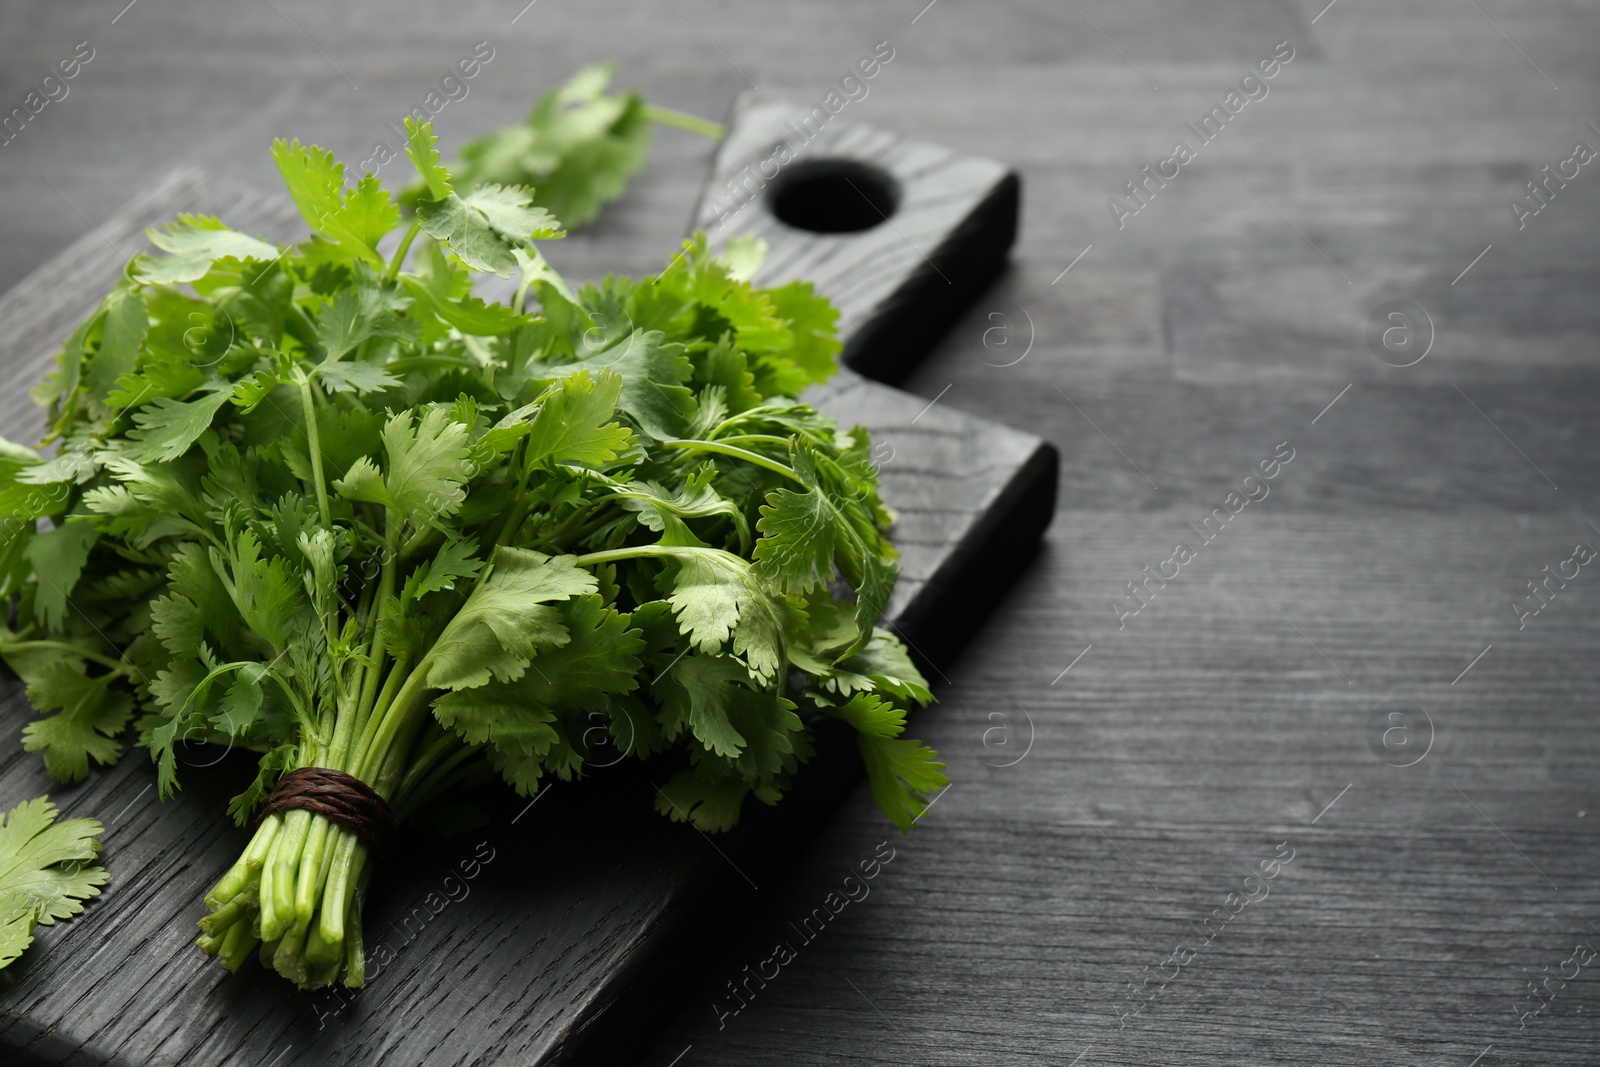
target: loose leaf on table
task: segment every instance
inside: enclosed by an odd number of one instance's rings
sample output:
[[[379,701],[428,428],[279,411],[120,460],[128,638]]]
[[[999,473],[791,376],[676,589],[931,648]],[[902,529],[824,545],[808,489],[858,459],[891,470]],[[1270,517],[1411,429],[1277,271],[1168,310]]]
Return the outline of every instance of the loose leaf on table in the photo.
[[[57,822],[57,809],[47,796],[21,802],[0,820],[0,969],[13,962],[32,943],[34,927],[79,915],[85,901],[98,895],[108,876],[102,867],[85,865],[97,857],[102,826],[98,821],[84,817]]]

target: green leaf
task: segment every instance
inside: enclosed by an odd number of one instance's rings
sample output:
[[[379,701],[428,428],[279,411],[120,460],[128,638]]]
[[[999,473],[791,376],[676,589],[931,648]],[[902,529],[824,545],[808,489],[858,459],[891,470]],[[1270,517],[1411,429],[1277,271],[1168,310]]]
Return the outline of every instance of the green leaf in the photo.
[[[467,427],[451,420],[445,408],[429,408],[413,428],[409,414],[389,419],[383,434],[389,465],[385,483],[398,507],[420,525],[432,518],[453,513],[465,497],[462,487],[469,474],[467,463],[469,444]]]
[[[560,365],[531,368],[531,373],[549,380],[557,375],[586,370],[594,374],[609,370],[620,376],[623,383],[616,404],[646,433],[657,439],[669,439],[681,436],[694,414],[693,394],[682,383],[690,381],[693,366],[682,345],[665,342],[662,333],[633,330],[619,335],[591,352],[585,359]]]
[[[213,570],[221,576],[239,616],[250,630],[264,639],[274,652],[282,653],[289,644],[291,622],[306,606],[306,597],[301,576],[286,557],[278,556],[263,559],[261,543],[254,533],[246,531],[238,536],[227,555],[213,547],[209,553]]]
[[[611,65],[584,67],[559,89],[540,96],[525,123],[506,127],[468,144],[463,150],[464,161],[457,167],[459,185],[469,187],[488,182],[531,185],[538,190],[538,201],[573,227],[593,220],[602,205],[620,196],[630,175],[640,168],[648,156],[651,125],[644,102],[634,93],[604,95],[613,72]]]
[[[87,776],[89,759],[106,766],[116,761],[122,750],[117,738],[131,717],[133,702],[127,694],[108,689],[112,676],[86,677],[81,660],[63,659],[47,664],[29,679],[27,694],[31,705],[40,710],[61,709],[55,714],[28,724],[23,731],[23,746],[26,751],[42,753],[47,773],[56,781],[66,783],[80,782]]]
[[[800,494],[785,488],[769,492],[761,509],[757,527],[761,534],[754,551],[757,574],[784,592],[803,593],[831,581],[836,516],[827,499],[816,488]]]
[[[747,282],[751,281],[766,259],[769,245],[765,239],[747,234],[737,234],[728,240],[718,257],[725,268],[728,276],[734,280]]]
[[[601,696],[631,692],[638,687],[639,654],[645,646],[641,632],[632,627],[629,616],[613,609],[597,594],[575,595],[559,607],[569,640],[559,646],[542,649],[532,662],[532,669],[523,678],[524,689],[530,699],[554,708],[583,709],[597,703]]]
[[[675,610],[681,631],[699,651],[718,653],[731,636],[733,652],[743,658],[755,680],[765,684],[774,679],[784,663],[782,613],[772,599],[753,579],[747,561],[723,550],[684,548],[673,554],[679,565],[669,600]]]
[[[481,686],[443,694],[434,702],[434,712],[440,723],[453,730],[465,741],[472,744],[489,743],[501,752],[514,757],[542,757],[559,738],[551,724],[556,718],[554,710],[527,702],[519,686],[502,682],[490,682]]]
[[[523,244],[538,239],[553,239],[563,236],[561,225],[551,213],[542,208],[533,206],[528,191],[519,187],[485,184],[475,188],[462,199],[465,205],[482,216],[491,230],[512,244]]]
[[[23,554],[32,565],[38,585],[34,600],[34,613],[37,620],[51,630],[58,629],[62,624],[69,601],[93,546],[99,538],[99,533],[89,522],[73,521],[33,537]]]
[[[630,445],[633,435],[613,419],[622,384],[621,375],[605,369],[592,378],[586,370],[582,370],[557,382],[546,395],[528,430],[525,456],[529,464],[572,464],[600,468],[617,459]]]
[[[103,400],[120,377],[133,371],[142,345],[149,331],[149,315],[143,294],[120,286],[107,297],[105,305],[106,315],[99,347],[90,358],[84,373],[84,384],[89,395],[97,400]]]
[[[137,444],[127,450],[128,457],[140,463],[172,461],[183,455],[210,426],[213,419],[231,397],[231,387],[222,383],[208,383],[204,388],[204,395],[191,401],[179,401],[164,396],[140,408],[132,417],[137,428],[130,431],[128,437]]]
[[[435,558],[413,571],[404,584],[402,602],[409,603],[433,592],[456,589],[456,580],[475,578],[482,570],[484,562],[475,556],[477,546],[474,539],[452,537],[441,546]]]
[[[738,780],[713,784],[695,777],[692,772],[685,770],[677,773],[664,785],[658,788],[655,809],[675,822],[691,822],[703,832],[723,832],[731,829],[737,824],[741,805],[751,787]]]
[[[317,316],[316,329],[317,339],[325,353],[324,367],[341,358],[371,338],[408,339],[416,335],[416,326],[401,314],[408,301],[389,290],[364,265],[354,270],[350,287],[341,289]]]
[[[345,476],[334,483],[335,491],[348,499],[385,504],[419,528],[455,513],[465,499],[464,484],[469,476],[469,432],[466,426],[452,420],[446,407],[429,407],[415,424],[410,412],[399,412],[386,422],[382,435],[388,462],[387,474],[380,474],[375,464],[365,456],[352,464]]]
[[[877,528],[874,517],[861,501],[875,495],[871,481],[836,464],[837,473],[833,481],[825,481],[819,472],[816,448],[797,437],[791,438],[791,466],[807,491],[799,494],[785,487],[768,493],[757,526],[763,535],[755,547],[756,573],[785,593],[803,594],[831,580],[831,561],[857,592],[856,620],[859,638],[840,658],[852,655],[865,646],[887,602],[898,574],[894,561],[896,551]]]
[[[676,491],[649,480],[612,486],[612,491],[624,508],[637,514],[640,523],[650,529],[664,534],[661,543],[671,545],[698,545],[702,543],[687,529],[686,520],[725,517],[736,531],[741,551],[746,550],[749,544],[748,521],[738,505],[717,493],[712,484],[716,476],[716,468],[709,463],[692,473]]]
[[[247,733],[255,723],[261,711],[264,698],[263,684],[268,675],[266,666],[256,663],[247,663],[237,671],[222,700],[219,713],[212,718],[212,725],[234,738]]]
[[[401,381],[381,365],[362,362],[331,362],[319,365],[317,369],[318,375],[330,393],[353,393],[359,395],[389,390],[400,385]]]
[[[436,148],[437,140],[430,121],[419,125],[413,117],[408,116],[403,121],[407,139],[406,154],[411,158],[432,198],[439,201],[452,194],[451,176],[440,164],[440,157]]]
[[[0,969],[14,961],[32,940],[31,933],[36,924],[50,925],[81,913],[84,901],[97,896],[108,879],[103,867],[85,866],[99,854],[98,836],[104,829],[97,820],[81,818],[56,822],[57,809],[47,796],[21,802],[0,821]]]
[[[298,139],[291,142],[276,138],[271,145],[271,154],[289,192],[308,227],[315,232],[323,232],[324,220],[343,205],[344,165],[336,160],[332,152],[313,145],[302,145]]]
[[[183,214],[161,231],[147,229],[146,233],[151,242],[169,255],[158,260],[140,256],[135,270],[140,281],[150,284],[170,284],[196,281],[208,272],[216,261],[225,258],[270,262],[278,258],[279,250],[275,245],[235,232],[213,217]]]
[[[328,150],[279,139],[273,142],[272,155],[302,216],[311,230],[331,237],[350,258],[381,266],[383,262],[376,250],[379,240],[397,226],[399,219],[398,209],[375,175],[365,175],[353,189],[345,189],[345,169]]]
[[[880,807],[903,833],[908,833],[912,824],[927,809],[928,794],[949,784],[936,752],[917,741],[900,738],[906,724],[904,711],[870,694],[858,694],[842,707],[825,710],[856,727],[858,745],[868,772],[873,794]]]
[[[377,251],[379,241],[399,225],[399,208],[374,173],[363,176],[353,189],[346,191],[342,205],[323,220],[322,231],[337,240],[341,245],[374,265],[381,265],[384,261]]]
[[[417,214],[423,231],[446,245],[472,269],[507,275],[518,265],[513,249],[532,240],[560,237],[562,233],[556,220],[542,209],[534,207],[525,191],[490,185],[474,191],[464,198],[452,193],[438,200],[425,200],[418,203]]]
[[[572,556],[550,557],[540,553],[501,546],[493,553],[491,568],[441,634],[427,657],[427,683],[431,688],[466,689],[486,684],[492,678],[508,682],[520,678],[539,649],[561,645],[570,639],[560,613],[548,603],[596,591],[594,576],[576,565]]]
[[[837,666],[821,681],[825,689],[847,696],[853,692],[880,690],[906,701],[927,705],[934,699],[925,678],[912,662],[903,644],[890,631],[876,627],[866,647]]]
[[[787,395],[797,394],[807,386],[827,381],[837,371],[837,357],[843,346],[837,336],[838,311],[828,299],[816,293],[812,284],[804,281],[793,281],[769,291],[774,314],[788,321],[789,343],[781,351],[763,354],[763,363],[773,373],[777,390]]]
[[[708,750],[729,759],[739,757],[746,745],[746,740],[733,725],[728,711],[740,692],[750,693],[750,674],[742,664],[724,656],[696,655],[682,657],[651,688],[659,694],[669,732],[676,723],[687,724],[696,739]]]

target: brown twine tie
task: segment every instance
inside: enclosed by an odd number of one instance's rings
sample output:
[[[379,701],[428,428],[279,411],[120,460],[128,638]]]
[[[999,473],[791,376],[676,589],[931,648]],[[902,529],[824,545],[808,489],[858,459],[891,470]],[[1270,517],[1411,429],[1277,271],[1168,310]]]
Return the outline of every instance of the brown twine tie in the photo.
[[[311,767],[292,771],[281,777],[257,814],[257,824],[269,814],[298,810],[310,811],[352,831],[378,853],[383,851],[395,826],[394,815],[384,799],[368,785],[346,772],[327,768]]]

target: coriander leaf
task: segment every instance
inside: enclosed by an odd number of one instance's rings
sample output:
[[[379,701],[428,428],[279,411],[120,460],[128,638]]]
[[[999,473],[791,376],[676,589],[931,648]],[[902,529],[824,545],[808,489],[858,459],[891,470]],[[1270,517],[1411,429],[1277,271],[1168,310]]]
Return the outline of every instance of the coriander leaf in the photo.
[[[838,354],[842,347],[837,335],[838,311],[827,298],[816,293],[810,282],[794,281],[769,291],[776,316],[788,321],[790,338],[787,346],[779,351],[763,354],[762,361],[773,373],[777,390],[787,395],[793,395],[810,385],[826,381],[836,371]]]
[[[633,627],[629,616],[608,606],[598,594],[587,593],[575,596],[558,606],[570,640],[558,646],[542,649],[533,661],[534,668],[521,680],[530,699],[548,706],[566,709],[583,709],[606,695],[628,693],[638,688],[639,654],[645,646],[641,632]]]
[[[649,480],[613,485],[612,490],[623,508],[636,513],[641,524],[654,531],[664,533],[661,544],[694,546],[702,543],[689,530],[684,520],[723,517],[728,519],[737,533],[741,550],[748,550],[749,540],[748,521],[738,505],[717,493],[712,484],[716,476],[716,468],[709,463],[688,477],[677,491],[671,491],[665,486]]]
[[[339,291],[317,316],[316,336],[325,353],[325,362],[336,361],[370,338],[389,338],[408,339],[416,334],[416,326],[401,314],[408,302],[405,297],[398,297],[362,264],[353,271],[350,286]]]
[[[756,572],[783,592],[802,594],[831,579],[830,560],[857,591],[856,621],[860,637],[840,658],[850,655],[865,646],[893,588],[897,573],[893,562],[895,551],[876,527],[873,518],[850,493],[824,481],[819,474],[816,447],[796,437],[791,438],[791,467],[808,492],[798,493],[786,488],[769,491],[757,525],[763,535],[755,547]],[[871,483],[857,476],[850,486],[864,496]]]
[[[476,543],[474,539],[452,537],[443,544],[433,560],[419,567],[407,578],[403,590],[402,603],[408,603],[433,592],[455,589],[457,579],[474,579],[481,571],[485,562],[475,557]]]
[[[32,944],[32,931],[34,924],[31,911],[18,894],[0,893],[0,970],[15,960]]]
[[[407,135],[406,153],[412,160],[433,199],[442,200],[452,194],[451,176],[440,164],[440,156],[436,148],[437,140],[430,121],[419,125],[414,118],[409,116],[404,119],[404,128]]]
[[[465,499],[463,485],[468,477],[469,432],[465,426],[452,420],[447,408],[430,407],[414,425],[410,412],[397,413],[386,422],[382,435],[388,460],[388,474],[380,474],[375,464],[366,456],[355,461],[342,479],[335,482],[334,487],[345,498],[385,504],[419,527],[454,513]]]
[[[770,492],[761,508],[757,527],[761,534],[754,551],[757,574],[786,592],[804,593],[831,580],[834,551],[835,515],[823,494],[815,488],[801,494],[783,487]]]
[[[169,462],[184,454],[209,427],[214,417],[231,396],[231,387],[223,383],[211,382],[202,387],[204,395],[191,401],[180,401],[167,397],[161,397],[139,409],[132,417],[137,428],[128,432],[128,439],[138,443],[127,450],[128,457],[140,463]]]
[[[726,657],[713,655],[683,656],[653,687],[660,696],[665,721],[671,724],[683,723],[689,727],[695,737],[707,750],[728,758],[737,758],[743,751],[747,742],[730,721],[729,710],[737,691],[749,692],[750,673],[741,663]]]
[[[751,787],[739,780],[713,784],[699,779],[689,770],[677,772],[665,785],[658,787],[655,809],[675,822],[691,821],[702,832],[726,832],[737,824],[741,805]]]
[[[692,365],[682,345],[665,342],[662,333],[634,330],[620,335],[579,361],[556,365],[536,365],[529,370],[536,378],[544,374],[546,382],[555,375],[587,370],[595,374],[608,369],[621,376],[622,385],[617,404],[644,432],[661,441],[683,434],[694,414],[693,394],[683,384],[692,376]]]
[[[553,384],[527,430],[526,459],[527,464],[573,464],[600,468],[615,460],[629,447],[633,434],[612,419],[622,386],[622,377],[612,370],[602,370],[592,378],[586,370],[581,370]]]
[[[766,259],[769,246],[765,239],[747,234],[737,234],[728,240],[718,257],[729,277],[737,281],[751,282]]]
[[[823,709],[856,727],[858,745],[867,768],[873,794],[880,807],[903,833],[908,833],[913,822],[926,810],[928,793],[948,785],[943,763],[937,762],[937,754],[919,742],[899,737],[905,726],[904,711],[870,694],[858,694],[842,707]]]
[[[744,659],[754,679],[764,684],[775,678],[784,661],[782,615],[770,596],[752,578],[749,564],[740,557],[715,549],[682,548],[672,552],[679,565],[669,600],[676,613],[680,628],[699,651],[716,654],[731,635],[733,651]]]
[[[382,265],[383,261],[377,250],[378,242],[399,224],[399,209],[374,173],[362,177],[355,187],[344,194],[343,203],[323,220],[321,230],[339,241],[342,247],[349,249],[375,265]]]
[[[55,714],[28,724],[23,731],[23,746],[26,751],[42,753],[47,773],[57,782],[76,783],[87,777],[89,759],[101,765],[113,764],[122,751],[116,738],[131,717],[133,702],[126,693],[108,689],[113,676],[86,677],[81,660],[59,659],[46,665],[29,679],[27,693],[30,703],[37,709],[61,709]]]
[[[183,214],[162,231],[147,229],[146,234],[152,243],[169,255],[159,259],[140,257],[137,262],[137,275],[140,281],[151,284],[169,284],[196,281],[209,271],[216,260],[228,258],[270,262],[278,258],[279,250],[275,245],[235,232],[213,217]]]
[[[221,702],[219,711],[212,719],[212,725],[232,737],[245,735],[255,723],[262,707],[264,695],[263,684],[268,675],[267,667],[258,663],[247,663],[236,672]]]
[[[60,628],[71,594],[80,577],[91,550],[100,533],[86,521],[73,521],[33,537],[24,551],[25,558],[32,564],[38,584],[34,600],[34,615],[39,622],[52,629]]]
[[[484,685],[443,694],[434,703],[434,714],[441,724],[452,729],[467,743],[488,743],[507,755],[515,757],[542,757],[559,738],[551,724],[557,716],[552,709],[528,702],[519,684],[492,681]]]
[[[650,111],[635,93],[604,95],[614,70],[610,64],[582,68],[561,88],[542,94],[524,123],[504,127],[467,144],[455,169],[457,186],[468,189],[490,183],[529,186],[536,190],[536,202],[572,227],[584,225],[597,215],[602,205],[620,196],[630,175],[640,168],[648,156],[651,131]]]
[[[53,925],[57,920],[70,918],[83,911],[83,901],[98,895],[108,876],[102,867],[85,865],[96,858],[100,848],[96,836],[104,830],[99,822],[85,817],[56,822],[57,809],[47,796],[21,802],[0,821],[0,969],[14,961],[31,942],[35,924]]]
[[[285,557],[262,558],[262,545],[254,533],[247,531],[238,535],[227,554],[215,548],[208,550],[213,570],[220,576],[240,617],[251,631],[267,642],[275,652],[282,653],[289,643],[291,621],[305,605],[304,587],[300,576]]]
[[[429,408],[413,429],[409,415],[399,415],[386,422],[383,435],[389,466],[385,482],[398,507],[417,524],[454,512],[464,498],[463,484],[467,477],[468,429],[452,420],[445,408]]]
[[[924,677],[912,662],[903,644],[890,632],[880,627],[875,629],[866,647],[840,664],[822,679],[824,689],[847,696],[853,692],[879,690],[904,700],[923,704],[932,703],[933,696]]]
[[[150,606],[152,631],[171,655],[176,657],[193,655],[204,639],[205,621],[196,603],[180,593],[169,592],[153,600]]]
[[[365,175],[352,190],[345,190],[345,168],[331,153],[316,146],[302,146],[298,140],[287,142],[280,139],[273,142],[272,155],[302,216],[312,231],[330,236],[352,258],[382,266],[382,259],[376,252],[377,242],[398,224],[398,209],[375,175]]]
[[[547,211],[533,207],[526,191],[491,185],[474,191],[463,198],[453,193],[437,200],[424,200],[417,205],[417,216],[424,232],[445,244],[471,268],[506,275],[518,265],[513,249],[532,240],[563,236],[559,225]]]
[[[381,365],[367,362],[328,362],[317,366],[317,373],[330,393],[354,393],[358,395],[384,391],[399,386],[402,382]]]
[[[594,576],[577,566],[573,556],[550,557],[540,553],[501,546],[494,552],[489,570],[441,634],[426,658],[428,686],[436,688],[465,689],[487,684],[491,677],[508,682],[520,677],[539,648],[565,644],[570,638],[559,612],[547,603],[596,591]]]
[[[551,213],[542,208],[533,206],[527,190],[494,184],[486,184],[477,187],[462,200],[464,204],[482,215],[490,229],[508,241],[519,244],[536,239],[553,239],[563,235],[561,225]]]
[[[289,142],[276,138],[271,145],[271,154],[290,194],[308,227],[315,232],[322,232],[324,219],[341,207],[344,182],[344,165],[336,160],[332,152],[319,147],[302,145],[298,139]]]
[[[421,302],[421,306],[461,333],[479,336],[499,336],[530,321],[512,309],[497,303],[487,303],[478,297],[469,295],[456,300],[441,300],[419,287],[413,278],[403,277],[402,281]]]
[[[539,289],[541,301],[547,304],[551,303],[546,289],[551,290],[568,304],[577,305],[578,301],[565,280],[549,263],[535,245],[512,248],[512,253],[524,284],[533,287],[542,283],[543,288]]]
[[[149,314],[143,295],[126,287],[120,287],[108,296],[105,305],[105,317],[100,344],[85,368],[84,385],[90,397],[99,402],[109,393],[118,378],[134,370],[140,349],[149,330]]]
[[[283,773],[295,768],[298,751],[298,745],[278,745],[265,752],[259,761],[257,776],[247,788],[231,800],[228,806],[228,814],[233,818],[236,825],[242,827],[248,825],[259,806],[266,798]]]

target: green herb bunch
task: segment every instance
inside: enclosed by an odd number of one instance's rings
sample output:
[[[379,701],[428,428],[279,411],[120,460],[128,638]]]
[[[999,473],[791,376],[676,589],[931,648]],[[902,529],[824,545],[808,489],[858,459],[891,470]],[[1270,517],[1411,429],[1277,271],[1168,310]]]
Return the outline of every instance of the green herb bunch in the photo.
[[[747,280],[762,250],[745,243],[716,258],[697,236],[657,276],[569,288],[533,244],[562,232],[526,189],[489,184],[459,190],[440,163],[431,126],[408,124],[409,151],[426,191],[406,213],[371,174],[350,186],[330,152],[279,141],[272,152],[311,235],[288,249],[233,231],[212,217],[184,216],[149,238],[164,255],[136,255],[111,293],[72,336],[35,397],[47,407],[53,456],[7,443],[0,452],[0,581],[14,608],[0,647],[42,717],[24,729],[24,742],[64,782],[115,759],[130,719],[156,765],[162,797],[176,790],[180,747],[199,738],[260,752],[259,771],[228,808],[245,825],[284,772],[315,766],[347,772],[373,787],[402,821],[440,794],[496,774],[524,796],[584,770],[584,731],[599,720],[622,752],[662,767],[656,809],[710,832],[733,826],[746,799],[776,804],[812,750],[801,707],[851,723],[880,805],[905,830],[946,779],[933,751],[902,735],[906,706],[932,698],[899,642],[876,624],[897,575],[864,429],[845,429],[791,396],[835,371],[834,309],[803,282],[761,290]],[[363,983],[360,907],[374,864],[362,839],[320,815],[297,809],[261,818],[242,856],[209,893],[200,946],[234,970],[253,954],[302,987]],[[485,301],[471,291],[476,272],[517,278],[511,303]]]

